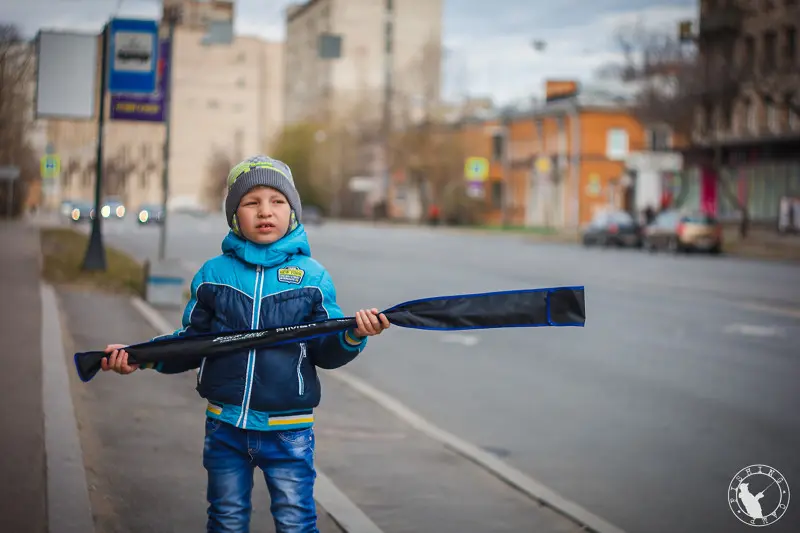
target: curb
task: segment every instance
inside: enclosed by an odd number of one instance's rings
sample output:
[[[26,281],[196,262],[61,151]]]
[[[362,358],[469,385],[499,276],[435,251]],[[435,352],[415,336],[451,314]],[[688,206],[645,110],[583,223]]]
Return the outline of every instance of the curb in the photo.
[[[93,533],[95,529],[82,451],[70,388],[57,298],[53,287],[41,282],[42,317],[43,397],[45,438],[48,526],[48,533]]]
[[[376,403],[411,426],[485,470],[524,495],[555,511],[576,523],[585,531],[596,533],[626,533],[622,529],[595,515],[489,453],[466,441],[450,433],[443,430],[414,412],[397,400],[373,387],[364,381],[342,370],[325,371],[325,374],[334,377]]]
[[[345,533],[384,533],[381,529],[338,488],[333,483],[326,475],[317,468],[317,481],[314,492],[314,498],[324,510]],[[131,297],[131,304],[159,334],[174,332],[175,327],[166,320],[160,312],[139,297]]]

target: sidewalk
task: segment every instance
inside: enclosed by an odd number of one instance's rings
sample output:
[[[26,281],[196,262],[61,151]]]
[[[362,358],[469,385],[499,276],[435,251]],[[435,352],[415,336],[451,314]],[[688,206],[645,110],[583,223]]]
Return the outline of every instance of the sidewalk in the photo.
[[[39,232],[23,222],[1,221],[0,226],[0,292],[3,296],[0,333],[3,370],[0,374],[0,404],[4,407],[0,412],[0,425],[4,432],[4,438],[0,440],[0,477],[2,481],[0,485],[0,532],[45,533],[47,529],[46,478],[42,387],[41,304],[39,274]]]
[[[205,402],[195,393],[195,372],[169,376],[145,370],[127,377],[103,372],[89,383],[81,383],[70,367],[70,377],[85,461],[96,533],[123,531],[138,532],[175,532],[204,531],[206,518],[206,473],[202,465]],[[65,354],[99,349],[110,343],[134,343],[148,340],[157,334],[131,304],[128,297],[74,289],[58,289],[58,296],[66,331]],[[274,532],[269,506],[269,496],[261,475],[257,470],[254,477],[252,533]],[[343,533],[325,510],[318,506],[320,533]]]
[[[517,533],[521,531],[535,531],[539,533],[576,533],[583,530],[579,525],[545,505],[541,505],[438,441],[426,435],[382,406],[358,392],[333,375],[335,371],[319,371],[322,388],[322,401],[316,412],[315,433],[317,437],[316,465],[376,524],[382,533],[420,533],[450,531],[493,533]],[[161,315],[172,325],[179,324],[180,310],[160,310]]]

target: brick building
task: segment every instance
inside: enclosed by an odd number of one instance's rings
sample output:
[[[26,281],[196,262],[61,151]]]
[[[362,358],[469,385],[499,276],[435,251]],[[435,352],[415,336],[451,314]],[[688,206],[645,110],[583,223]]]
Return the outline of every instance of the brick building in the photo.
[[[691,149],[684,154],[692,189],[688,203],[718,215],[724,219],[737,217],[736,205],[721,188],[720,183],[727,184],[731,195],[747,206],[752,220],[772,224],[777,217],[780,197],[786,194],[800,194],[800,63],[798,27],[800,23],[800,2],[795,0],[701,0],[697,40],[702,76],[702,102],[697,106]],[[722,168],[722,180],[717,180],[714,168]]]

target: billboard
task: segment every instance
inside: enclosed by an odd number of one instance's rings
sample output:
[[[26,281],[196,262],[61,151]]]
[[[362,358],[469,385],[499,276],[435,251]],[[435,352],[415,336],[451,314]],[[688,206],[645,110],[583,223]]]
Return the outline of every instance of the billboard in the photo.
[[[96,101],[96,83],[99,61],[100,38],[95,34],[50,31],[44,30],[38,33],[36,40],[36,50],[37,60],[36,73],[35,114],[38,119],[94,119]]]
[[[123,120],[153,122],[163,122],[165,118],[165,96],[168,86],[168,78],[170,70],[170,48],[168,40],[160,40],[157,68],[157,79],[156,92],[152,94],[140,95],[112,94],[110,98],[110,119],[115,120]]]

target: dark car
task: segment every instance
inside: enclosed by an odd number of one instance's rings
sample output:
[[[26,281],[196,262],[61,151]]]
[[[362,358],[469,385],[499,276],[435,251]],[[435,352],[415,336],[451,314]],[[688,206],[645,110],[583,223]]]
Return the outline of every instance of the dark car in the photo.
[[[123,219],[126,213],[126,209],[122,200],[116,197],[106,197],[100,210],[101,217],[108,219]]]
[[[308,206],[303,208],[303,214],[302,212],[303,220],[303,224],[320,225],[323,223],[323,218],[321,210],[315,206]]]
[[[94,206],[92,203],[80,201],[75,201],[71,203],[70,219],[75,222],[84,222],[89,221],[94,218]]]
[[[138,223],[142,225],[151,224],[161,224],[165,217],[163,206],[154,204],[144,204],[138,209],[137,216]]]
[[[694,212],[686,213],[671,210],[660,213],[652,224],[648,225],[644,232],[644,248],[650,251],[667,250],[673,253],[696,251],[718,254],[722,251],[722,224],[714,217],[707,214]]]
[[[624,211],[603,211],[595,216],[585,230],[582,236],[582,241],[585,246],[597,245],[602,246],[631,247],[640,247],[642,242],[641,235],[641,227],[631,215]]]

